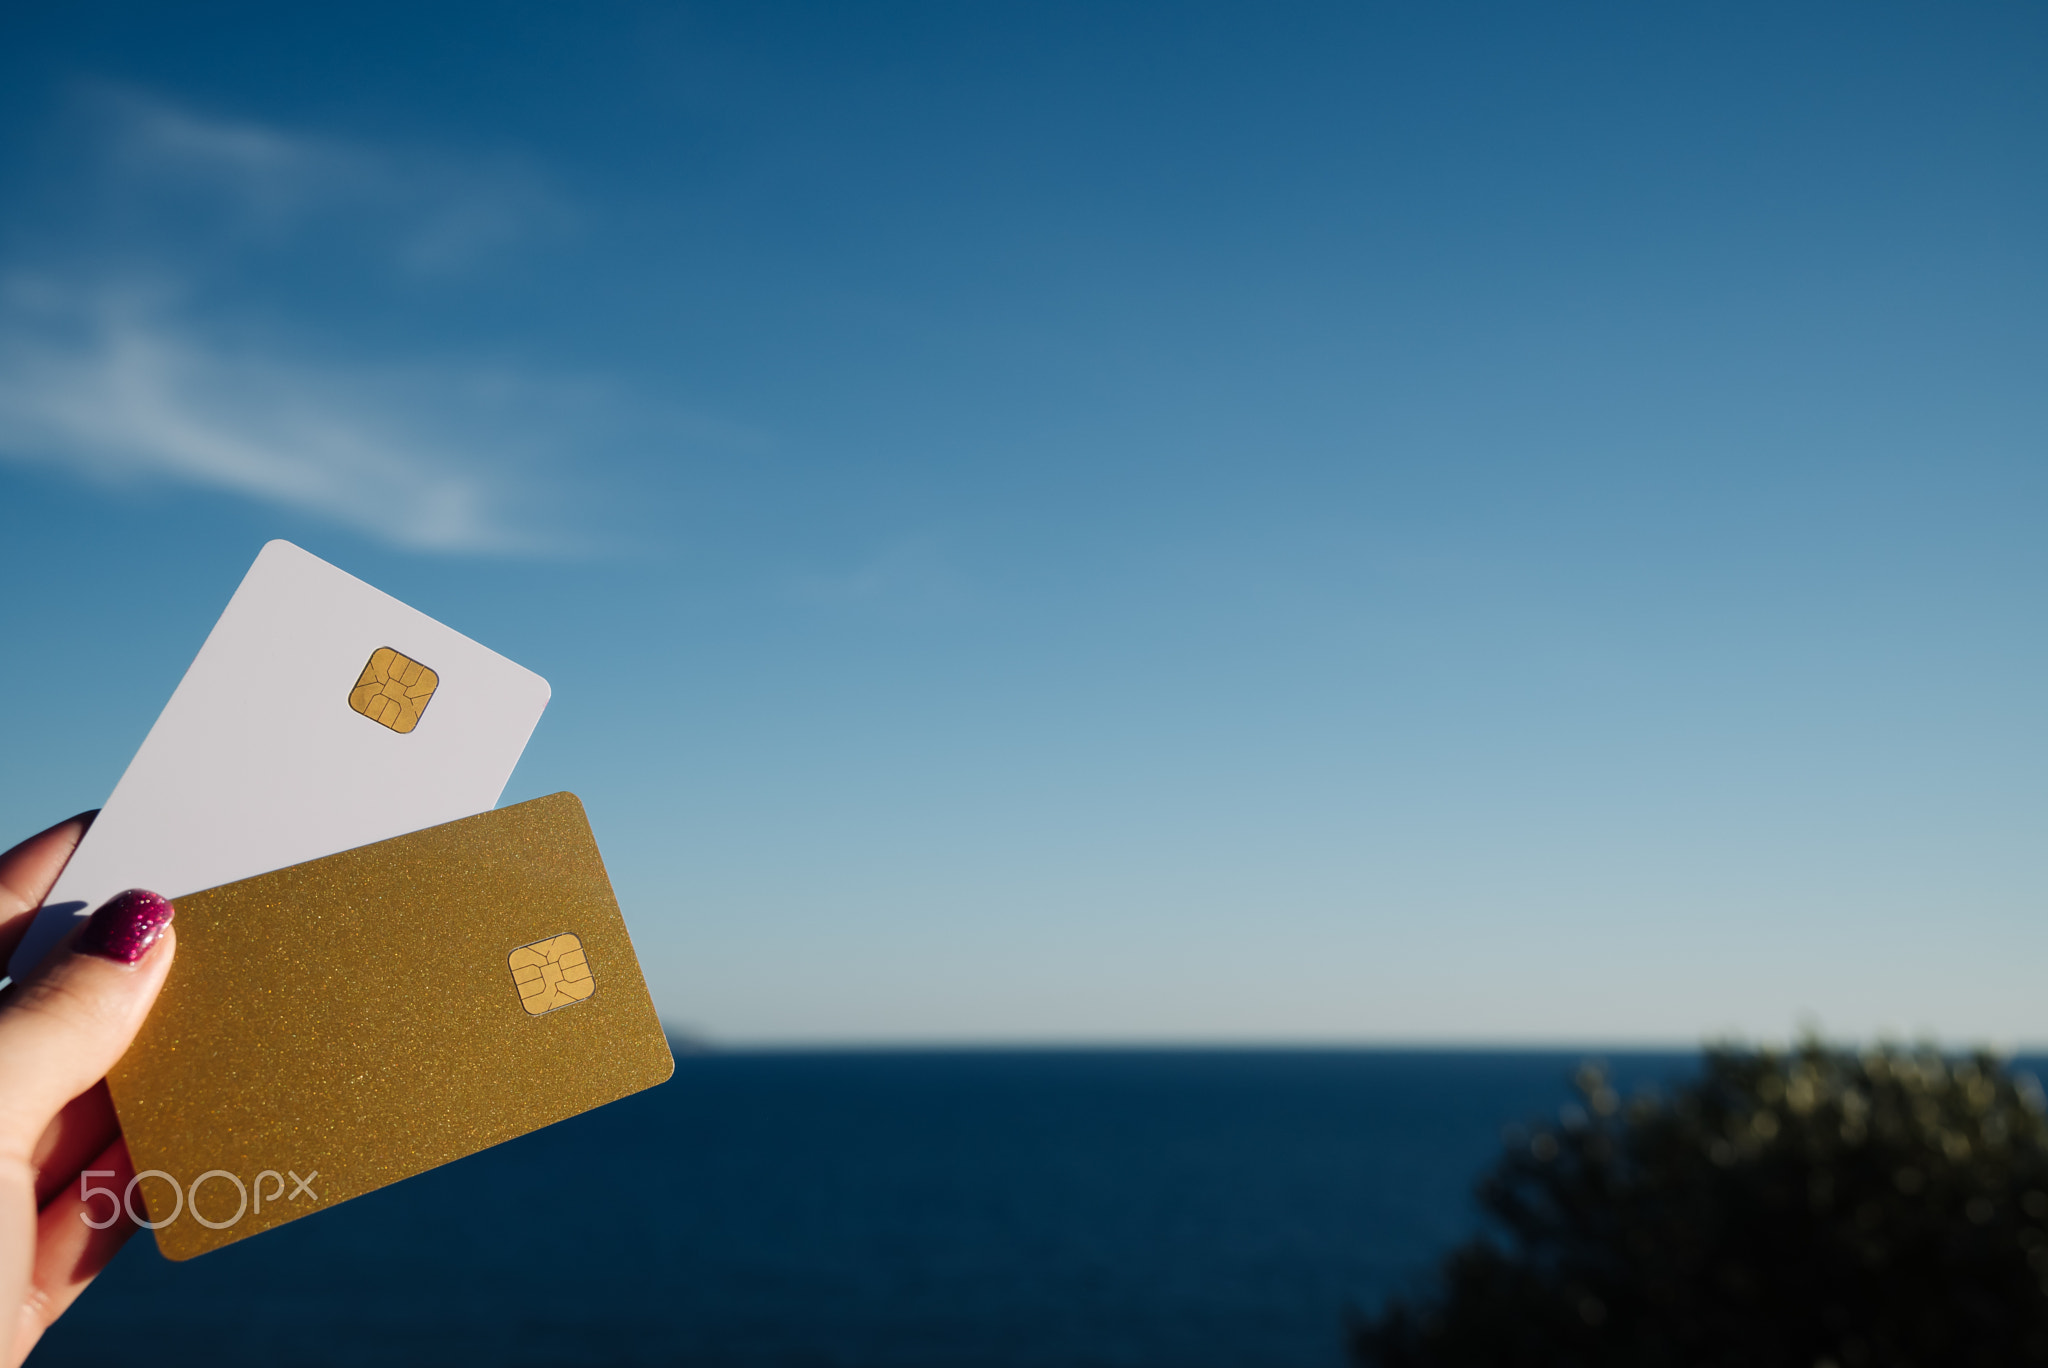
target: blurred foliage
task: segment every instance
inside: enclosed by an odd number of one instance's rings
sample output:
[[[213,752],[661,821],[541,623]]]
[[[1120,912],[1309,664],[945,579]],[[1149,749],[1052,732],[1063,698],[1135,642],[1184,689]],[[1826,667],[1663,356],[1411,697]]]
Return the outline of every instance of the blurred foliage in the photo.
[[[1708,1050],[1699,1077],[1668,1097],[1650,1091],[1623,1103],[1597,1066],[1579,1071],[1580,1103],[1563,1108],[1558,1126],[1509,1132],[1503,1155],[1478,1190],[1492,1230],[1450,1254],[1431,1293],[1394,1301],[1350,1330],[1353,1359],[1364,1368],[1564,1368],[1571,1366],[1806,1368],[2048,1364],[2048,1133],[2040,1084],[1983,1053],[1964,1059],[1889,1047],[1861,1053],[1808,1042],[1792,1052]]]

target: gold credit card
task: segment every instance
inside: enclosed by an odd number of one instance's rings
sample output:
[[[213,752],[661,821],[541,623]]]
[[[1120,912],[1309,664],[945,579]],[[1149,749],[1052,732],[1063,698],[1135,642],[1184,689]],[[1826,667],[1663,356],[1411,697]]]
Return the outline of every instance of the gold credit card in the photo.
[[[640,1091],[670,1078],[674,1063],[579,799],[563,792],[177,898],[177,956],[159,1001],[108,1081],[137,1177],[127,1192],[99,1187],[153,1227],[164,1256],[184,1260]]]

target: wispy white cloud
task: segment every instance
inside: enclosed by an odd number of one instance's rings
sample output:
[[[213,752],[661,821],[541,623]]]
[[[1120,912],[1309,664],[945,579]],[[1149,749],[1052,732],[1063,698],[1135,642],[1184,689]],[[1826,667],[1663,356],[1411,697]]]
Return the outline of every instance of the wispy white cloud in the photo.
[[[408,390],[424,388],[389,374],[302,365],[222,350],[133,299],[74,300],[51,288],[17,284],[0,298],[0,457],[50,463],[101,480],[161,479],[211,489],[322,516],[397,544],[447,552],[537,550],[548,538],[518,523],[507,473],[463,459],[436,442]]]
[[[517,161],[394,149],[198,112],[131,89],[97,86],[82,89],[65,132],[77,178],[64,213],[17,231],[11,259],[0,261],[0,461],[39,463],[100,482],[158,481],[200,488],[322,517],[401,546],[455,553],[561,551],[590,544],[570,530],[570,493],[595,484],[587,467],[569,478],[569,457],[625,426],[654,430],[671,421],[611,389],[464,360],[445,341],[435,358],[351,355],[327,320],[334,273],[346,258],[359,303],[430,316],[432,280],[479,267],[574,221],[560,197]],[[268,253],[269,269],[252,271],[250,252]]]
[[[565,231],[576,217],[566,200],[528,163],[506,155],[459,157],[417,149],[394,149],[197,112],[126,87],[85,86],[80,101],[111,190],[131,205],[156,198],[203,204],[207,229],[227,236],[344,233],[357,245],[413,271],[451,271],[488,260],[499,252]]]

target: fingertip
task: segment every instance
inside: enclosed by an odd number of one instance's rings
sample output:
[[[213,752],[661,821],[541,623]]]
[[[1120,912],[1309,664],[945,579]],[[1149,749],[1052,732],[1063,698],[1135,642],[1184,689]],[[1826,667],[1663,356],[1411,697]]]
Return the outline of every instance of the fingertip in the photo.
[[[176,910],[170,900],[150,890],[130,889],[116,895],[94,912],[72,947],[76,953],[95,955],[126,965],[137,964],[166,936]]]

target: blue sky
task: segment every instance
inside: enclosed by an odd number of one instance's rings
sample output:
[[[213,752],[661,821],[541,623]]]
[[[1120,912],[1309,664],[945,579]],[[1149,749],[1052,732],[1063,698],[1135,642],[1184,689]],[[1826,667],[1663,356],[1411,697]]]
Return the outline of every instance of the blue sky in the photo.
[[[2036,7],[931,5],[127,7],[81,4],[0,19],[0,576],[5,585],[5,829],[19,834],[102,800],[260,543],[284,535],[541,672],[556,692],[507,800],[568,788],[585,797],[666,1017],[720,1040],[1675,1041],[1800,1027],[2048,1044],[2048,650],[2048,366],[2048,13]]]

